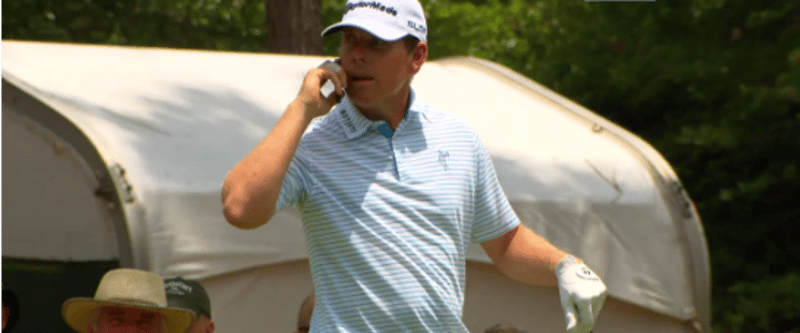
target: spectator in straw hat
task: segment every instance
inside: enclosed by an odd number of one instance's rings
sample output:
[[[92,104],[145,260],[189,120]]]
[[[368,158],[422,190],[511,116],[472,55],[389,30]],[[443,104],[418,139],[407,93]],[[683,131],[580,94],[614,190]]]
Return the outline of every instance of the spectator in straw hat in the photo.
[[[211,319],[211,310],[210,299],[205,289],[198,281],[179,277],[175,277],[164,280],[167,302],[169,307],[185,309],[193,311],[197,319],[191,327],[186,333],[213,333],[215,329],[215,324]]]
[[[133,269],[117,269],[107,272],[102,278],[93,299],[81,297],[68,299],[62,306],[62,316],[70,327],[79,332],[100,333],[121,333],[125,332],[148,333],[184,333],[191,325],[195,318],[195,314],[188,310],[171,308],[167,307],[166,297],[162,278],[157,274],[150,272]]]

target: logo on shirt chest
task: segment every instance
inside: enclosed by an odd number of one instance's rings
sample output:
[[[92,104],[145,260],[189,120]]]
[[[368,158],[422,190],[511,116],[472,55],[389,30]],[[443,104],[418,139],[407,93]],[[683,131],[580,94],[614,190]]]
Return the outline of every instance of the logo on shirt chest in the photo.
[[[447,164],[447,159],[449,156],[449,151],[447,151],[439,150],[438,152],[439,154],[438,161],[445,171],[448,171],[449,169],[448,165]]]

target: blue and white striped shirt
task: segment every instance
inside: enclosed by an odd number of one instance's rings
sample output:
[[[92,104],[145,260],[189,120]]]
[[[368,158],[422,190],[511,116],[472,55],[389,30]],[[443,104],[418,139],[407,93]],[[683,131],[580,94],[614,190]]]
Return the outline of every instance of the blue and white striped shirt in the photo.
[[[490,157],[473,129],[459,116],[439,111],[416,99],[412,90],[409,111],[393,133],[383,121],[371,121],[359,113],[346,97],[327,115],[314,121],[302,140],[288,169],[277,205],[278,210],[297,203],[302,214],[317,302],[311,320],[312,332],[467,332],[461,319],[465,289],[465,259],[469,243],[491,240],[515,228],[519,222],[498,182]]]

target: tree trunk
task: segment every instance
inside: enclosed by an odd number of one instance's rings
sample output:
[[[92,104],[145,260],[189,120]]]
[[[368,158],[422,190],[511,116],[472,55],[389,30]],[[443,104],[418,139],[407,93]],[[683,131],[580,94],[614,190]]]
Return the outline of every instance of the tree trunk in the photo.
[[[323,46],[321,36],[321,0],[266,0],[267,30],[269,42],[269,51],[276,53],[305,54],[323,55]]]

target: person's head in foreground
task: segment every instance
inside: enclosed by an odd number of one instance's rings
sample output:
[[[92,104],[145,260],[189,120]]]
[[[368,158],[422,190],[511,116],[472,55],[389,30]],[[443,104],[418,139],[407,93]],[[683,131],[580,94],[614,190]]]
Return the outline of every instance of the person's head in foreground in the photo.
[[[314,309],[315,298],[315,294],[313,292],[305,298],[302,303],[299,310],[298,314],[297,325],[297,329],[294,333],[305,333],[309,332],[310,328],[310,324]]]
[[[78,332],[101,333],[184,333],[191,325],[196,316],[189,310],[169,308],[166,301],[163,279],[156,273],[133,269],[115,269],[106,273],[102,278],[96,291],[94,298],[78,297],[69,299],[62,304],[62,316],[70,327]]]
[[[19,319],[20,313],[20,308],[19,299],[13,291],[9,289],[2,289],[2,316],[2,332],[12,332],[12,331]]]
[[[504,323],[500,323],[488,328],[483,332],[486,333],[528,333],[525,331],[523,331],[509,324]]]
[[[410,90],[410,81],[427,59],[427,27],[423,9],[417,0],[385,0],[378,3],[350,0],[346,5],[342,21],[329,27],[322,32],[323,37],[341,31],[340,64],[347,76],[346,92],[352,103],[368,116],[371,110],[387,108],[405,108]]]
[[[210,299],[204,287],[198,281],[179,277],[165,279],[164,283],[168,307],[186,309],[195,313],[197,319],[187,333],[212,333],[215,329],[215,324],[211,319],[211,310]]]

